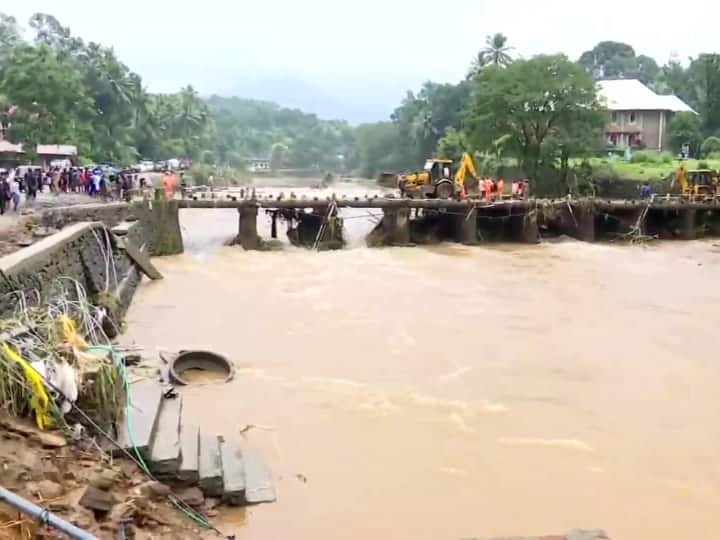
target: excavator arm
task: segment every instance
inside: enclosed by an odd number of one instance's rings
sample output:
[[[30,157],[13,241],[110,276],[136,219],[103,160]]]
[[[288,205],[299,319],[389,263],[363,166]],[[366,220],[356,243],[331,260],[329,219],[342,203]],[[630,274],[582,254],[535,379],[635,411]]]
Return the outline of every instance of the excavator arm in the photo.
[[[679,188],[682,194],[690,194],[692,190],[689,182],[687,170],[685,163],[681,163],[676,172],[672,183],[672,187]]]
[[[454,180],[455,182],[456,188],[461,194],[465,194],[465,178],[467,174],[479,182],[479,178],[477,174],[473,160],[468,152],[464,152],[462,156],[461,161],[457,169]]]

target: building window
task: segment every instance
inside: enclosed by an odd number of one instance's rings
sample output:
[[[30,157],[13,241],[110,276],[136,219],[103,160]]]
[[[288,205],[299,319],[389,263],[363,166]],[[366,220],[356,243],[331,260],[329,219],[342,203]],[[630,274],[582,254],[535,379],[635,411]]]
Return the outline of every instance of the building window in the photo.
[[[613,111],[612,114],[612,123],[617,123],[618,119],[618,115],[617,111]]]
[[[631,111],[629,114],[629,123],[631,124],[635,124],[637,121],[637,114],[635,111]]]

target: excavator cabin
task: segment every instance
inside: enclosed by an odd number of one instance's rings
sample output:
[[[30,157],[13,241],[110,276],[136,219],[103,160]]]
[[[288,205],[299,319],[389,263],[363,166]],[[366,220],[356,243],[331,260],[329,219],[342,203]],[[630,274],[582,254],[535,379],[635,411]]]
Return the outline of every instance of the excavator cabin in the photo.
[[[681,191],[682,195],[709,196],[715,197],[720,194],[720,172],[710,169],[697,169],[687,170],[685,163],[681,163],[675,175],[674,183]]]
[[[422,171],[399,175],[398,184],[402,195],[411,198],[439,198],[446,199],[463,193],[466,172],[477,178],[474,165],[469,155],[465,153],[462,158],[460,166],[455,170],[452,160],[442,159],[427,159]]]

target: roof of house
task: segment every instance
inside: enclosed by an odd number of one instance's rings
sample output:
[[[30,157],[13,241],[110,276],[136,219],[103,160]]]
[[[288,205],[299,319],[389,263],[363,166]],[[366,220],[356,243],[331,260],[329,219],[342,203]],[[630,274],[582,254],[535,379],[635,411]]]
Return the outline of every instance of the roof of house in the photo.
[[[64,156],[77,156],[77,149],[75,145],[46,145],[38,144],[35,152],[39,155]],[[23,146],[22,144],[14,144],[4,140],[0,140],[0,153],[24,153]]]
[[[22,144],[13,144],[8,141],[4,140],[0,140],[0,153],[22,153]]]
[[[37,144],[37,154],[42,155],[52,155],[73,156],[77,155],[77,147],[74,145],[49,145]]]
[[[663,95],[657,94],[637,79],[620,79],[618,80],[603,80],[598,82],[600,101],[610,110],[660,110],[676,112],[695,112],[692,108],[675,95]]]

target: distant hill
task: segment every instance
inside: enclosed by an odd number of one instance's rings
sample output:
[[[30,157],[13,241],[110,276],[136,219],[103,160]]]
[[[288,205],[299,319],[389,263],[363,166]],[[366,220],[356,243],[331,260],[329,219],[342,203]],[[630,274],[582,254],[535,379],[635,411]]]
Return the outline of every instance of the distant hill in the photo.
[[[349,95],[339,96],[330,94],[317,87],[300,80],[291,78],[275,78],[259,80],[244,80],[237,83],[227,90],[218,94],[228,97],[239,97],[273,102],[283,107],[299,109],[306,113],[313,113],[323,119],[342,119],[354,124],[387,120],[394,108],[398,99],[391,97],[385,99],[379,98],[363,91]]]

